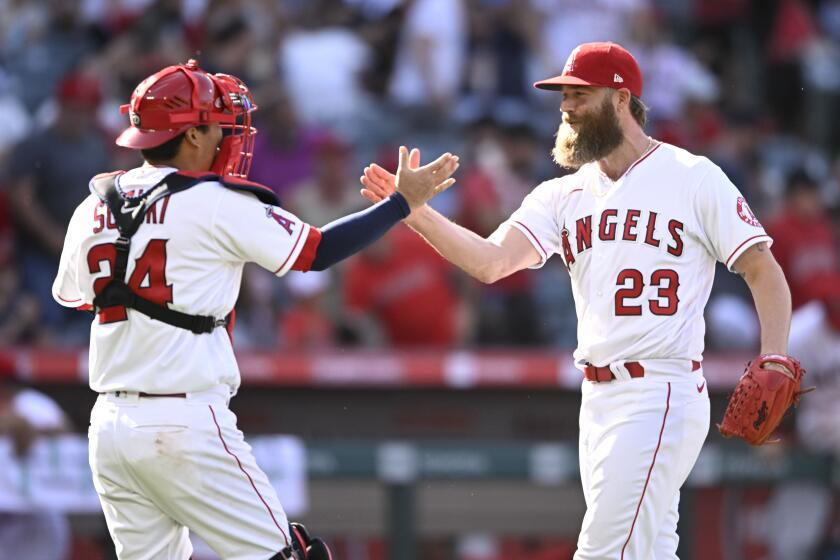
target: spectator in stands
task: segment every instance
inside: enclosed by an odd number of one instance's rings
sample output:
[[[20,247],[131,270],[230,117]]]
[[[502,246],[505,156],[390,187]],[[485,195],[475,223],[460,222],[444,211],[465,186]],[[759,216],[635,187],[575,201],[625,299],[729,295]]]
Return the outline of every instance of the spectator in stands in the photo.
[[[31,119],[21,99],[13,93],[11,81],[0,67],[0,121],[3,125],[0,129],[0,168],[2,168],[10,150],[28,135],[31,129]]]
[[[328,223],[333,220],[363,208],[364,204],[358,195],[357,182],[351,147],[337,138],[327,136],[322,138],[316,143],[314,153],[314,174],[311,179],[296,186],[293,191],[286,199],[289,209],[301,219],[310,223]]]
[[[385,335],[388,344],[399,347],[432,347],[445,348],[457,345],[464,339],[466,324],[464,310],[452,280],[453,269],[424,241],[401,224],[374,245],[350,260],[347,265],[344,287],[345,309],[353,319],[373,320]]]
[[[559,74],[562,70],[562,64],[575,46],[586,42],[599,41],[612,41],[622,44],[626,43],[630,29],[628,24],[639,11],[647,9],[650,4],[649,0],[534,0],[534,5],[539,12],[542,22],[541,41],[546,51],[540,61],[543,66],[537,71],[539,75]]]
[[[9,383],[0,382],[0,436],[10,437],[17,460],[25,462],[32,447],[39,437],[67,432],[70,426],[65,414],[52,399],[35,390],[12,387]],[[67,560],[70,547],[70,527],[66,517],[62,512],[45,509],[36,509],[32,511],[0,512],[0,550],[18,559],[38,559]]]
[[[840,242],[840,151],[839,149],[832,163],[829,175],[826,178],[821,187],[822,197],[828,207],[828,213],[834,229],[835,235]]]
[[[829,453],[840,459],[840,408],[836,405],[840,399],[840,270],[809,280],[808,302],[792,314],[789,350],[802,357],[802,365],[806,369],[805,386],[817,386],[817,390],[803,397],[796,412],[796,427],[800,441],[810,450]],[[830,496],[824,489],[806,485],[790,483],[777,492],[792,495],[794,490],[798,496],[798,510],[790,506],[795,503],[792,496],[785,502],[779,497],[780,520],[777,532],[770,539],[777,551],[777,558],[835,558],[835,556],[817,556],[818,545],[840,549],[840,526],[830,526],[831,509]],[[800,522],[792,525],[787,522],[792,511]],[[835,515],[840,514],[840,504],[835,504]],[[833,522],[840,521],[838,516]]]
[[[338,0],[314,0],[306,4],[302,20],[303,26],[290,32],[283,40],[279,50],[278,61],[294,105],[301,119],[307,124],[330,127],[348,136],[360,133],[356,125],[370,109],[371,101],[363,86],[362,76],[372,59],[369,47],[351,27],[353,13],[344,1]]]
[[[38,344],[43,339],[43,333],[39,323],[40,314],[40,307],[38,299],[21,285],[19,271],[11,265],[11,257],[5,260],[0,256],[0,347],[10,347],[15,345],[32,344]]]
[[[385,0],[379,1],[351,0],[347,3],[354,3],[357,7],[360,20],[359,34],[367,42],[370,55],[370,61],[362,77],[366,89],[373,95],[377,102],[381,101],[386,95],[395,64],[397,47],[399,40],[400,24],[403,20],[406,8],[405,3],[400,0]]]
[[[336,345],[335,324],[326,313],[324,300],[325,292],[330,286],[330,271],[311,271],[306,273],[295,272],[288,275],[286,285],[292,299],[291,307],[282,312],[279,327],[281,347],[302,351],[323,349]]]
[[[466,50],[467,26],[465,6],[463,0],[410,0],[402,24],[394,69],[389,88],[390,99],[398,107],[414,110],[426,125],[432,123],[428,118],[446,116],[455,100],[462,82]]]
[[[807,372],[806,385],[817,385],[819,390],[808,394],[803,400],[797,413],[798,426],[800,438],[812,448],[833,453],[840,458],[840,407],[836,406],[840,398],[840,271],[810,280],[809,289],[810,301],[795,312],[792,318],[790,338],[790,351],[797,351],[802,357],[802,363]]]
[[[509,0],[504,2],[473,2],[469,11],[469,48],[466,62],[464,98],[457,109],[458,119],[473,120],[480,114],[492,114],[501,120],[523,120],[530,112],[528,105],[531,87],[528,72],[534,52],[539,53],[541,48],[540,35],[540,16],[530,0]]]
[[[41,2],[34,2],[26,9],[20,9],[13,13],[21,18],[24,29],[18,31],[13,24],[9,27],[4,62],[16,85],[16,90],[28,110],[33,113],[52,95],[60,78],[78,66],[83,59],[93,52],[94,44],[81,19],[81,0],[49,0]],[[7,16],[4,5],[3,18],[5,25]],[[45,25],[37,20],[45,20]]]
[[[110,168],[111,153],[99,131],[92,127],[100,100],[99,84],[91,78],[77,74],[70,74],[61,81],[57,90],[58,112],[55,122],[49,127],[31,136],[16,148],[11,158],[4,181],[8,189],[8,203],[17,228],[18,260],[21,266],[23,283],[39,298],[43,321],[50,327],[59,327],[69,315],[51,300],[51,280],[57,268],[66,228],[77,202],[88,194],[88,182],[95,174]]]
[[[545,171],[534,131],[526,125],[513,125],[501,127],[491,121],[476,127],[473,164],[464,169],[461,187],[455,191],[458,201],[457,222],[483,236],[491,234],[499,223],[518,208],[520,202],[544,176]],[[478,300],[477,341],[482,344],[534,344],[540,341],[539,324],[532,319],[535,313],[533,271],[524,270],[492,285],[470,284]],[[574,309],[569,307],[568,312],[574,315]]]
[[[803,106],[810,140],[829,153],[835,153],[840,146],[840,133],[834,124],[840,117],[840,44],[820,29],[804,49],[802,60],[802,66],[805,100]],[[823,22],[823,27],[827,27],[829,22]]]
[[[668,27],[659,20],[654,9],[638,10],[631,22],[631,41],[628,47],[637,59],[645,79],[646,103],[650,110],[650,118],[652,125],[659,121],[676,122],[680,120],[688,100],[700,101],[704,103],[713,103],[719,95],[719,86],[716,78],[690,51],[673,42],[668,35]]]
[[[813,14],[805,0],[778,0],[767,12],[774,13],[767,47],[766,72],[767,96],[780,129],[785,132],[797,132],[801,127],[805,106],[800,100],[803,88],[802,73],[802,55],[815,38],[817,30]]]
[[[257,266],[250,266],[246,265],[243,269],[243,273],[239,299],[236,305],[236,322],[232,335],[236,350],[253,349],[269,350],[276,347],[277,341],[276,325],[283,306],[287,298],[281,286],[271,273]]]
[[[793,308],[796,309],[808,301],[809,283],[816,277],[838,268],[838,248],[837,241],[819,192],[819,185],[806,171],[800,169],[793,172],[788,176],[785,195],[784,205],[780,214],[766,224],[766,231],[774,240],[772,251],[784,272],[791,290]]]
[[[220,72],[236,75],[246,82],[252,84],[257,83],[252,74],[249,62],[254,47],[251,33],[248,22],[244,16],[238,13],[223,10],[213,14],[207,23],[205,46],[202,58],[202,63],[210,73]]]
[[[284,202],[287,196],[295,187],[312,178],[315,171],[315,156],[316,146],[326,134],[324,131],[303,124],[298,117],[287,93],[277,85],[261,91],[257,99],[260,109],[257,114],[258,121],[256,125],[259,131],[255,139],[253,163],[249,174],[251,180],[271,186]]]

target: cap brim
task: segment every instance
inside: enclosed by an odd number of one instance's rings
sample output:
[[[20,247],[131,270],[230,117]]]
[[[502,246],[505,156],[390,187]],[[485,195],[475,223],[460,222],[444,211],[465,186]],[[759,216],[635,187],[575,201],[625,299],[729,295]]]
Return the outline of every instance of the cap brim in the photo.
[[[597,84],[572,76],[566,75],[561,75],[539,81],[533,84],[535,88],[546,90],[559,90],[563,85],[580,86],[597,86]]]
[[[135,149],[150,149],[161,145],[177,136],[182,131],[176,130],[157,131],[151,130],[145,130],[130,126],[119,135],[115,141],[116,144],[123,147]]]

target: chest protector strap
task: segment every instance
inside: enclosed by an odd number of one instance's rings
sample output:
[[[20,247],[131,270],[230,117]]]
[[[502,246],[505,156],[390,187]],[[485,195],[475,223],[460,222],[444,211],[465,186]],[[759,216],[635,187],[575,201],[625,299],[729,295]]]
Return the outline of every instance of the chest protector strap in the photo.
[[[147,210],[161,198],[186,190],[204,181],[217,181],[229,188],[251,192],[264,202],[276,205],[279,201],[271,190],[258,184],[245,181],[229,182],[214,174],[191,174],[174,172],[138,197],[126,197],[118,190],[116,183],[120,173],[101,175],[94,178],[90,183],[91,189],[108,207],[117,226],[119,236],[115,243],[116,255],[112,280],[94,299],[93,304],[97,310],[118,306],[131,308],[151,318],[179,328],[185,329],[197,334],[210,333],[217,327],[228,327],[231,315],[221,319],[210,316],[187,314],[153,302],[134,293],[126,283],[126,273],[132,237],[143,223]]]

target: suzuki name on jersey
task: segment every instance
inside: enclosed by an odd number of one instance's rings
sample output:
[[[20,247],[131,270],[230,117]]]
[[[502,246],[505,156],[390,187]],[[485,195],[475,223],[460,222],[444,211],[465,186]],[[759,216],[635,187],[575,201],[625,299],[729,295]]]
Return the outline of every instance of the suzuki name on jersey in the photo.
[[[94,214],[93,218],[94,222],[93,233],[97,234],[106,229],[112,230],[116,230],[117,226],[110,211],[106,203],[99,201],[94,208]],[[163,224],[165,219],[170,197],[166,196],[149,207],[145,216],[145,224]]]
[[[675,219],[667,219],[667,237],[663,239],[657,236],[657,224],[665,223],[666,218],[660,216],[657,212],[634,209],[621,210],[615,209],[604,209],[599,216],[588,215],[577,219],[572,226],[572,231],[565,225],[561,232],[561,242],[565,266],[570,270],[575,261],[575,256],[591,248],[594,234],[601,241],[624,241],[645,244],[658,249],[664,242],[667,253],[678,258],[682,255],[684,246],[683,237],[685,228],[682,222]]]

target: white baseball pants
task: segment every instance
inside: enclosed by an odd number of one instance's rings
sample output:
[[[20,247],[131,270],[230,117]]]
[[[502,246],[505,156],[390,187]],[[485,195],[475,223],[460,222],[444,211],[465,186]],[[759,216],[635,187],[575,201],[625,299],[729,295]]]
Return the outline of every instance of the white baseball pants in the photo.
[[[579,450],[581,477],[587,509],[585,514],[574,560],[676,560],[679,490],[693,468],[709,429],[710,417],[708,392],[700,370],[681,379],[648,374],[644,377],[603,383],[583,382]]]
[[[225,386],[212,390],[190,394],[185,398],[148,398],[125,392],[100,395],[91,413],[89,458],[94,482],[119,560],[187,560],[192,552],[187,530],[193,531],[226,560],[266,560],[287,545],[288,522],[274,489],[255,461],[250,448],[237,428],[235,415],[228,409],[229,389]]]

